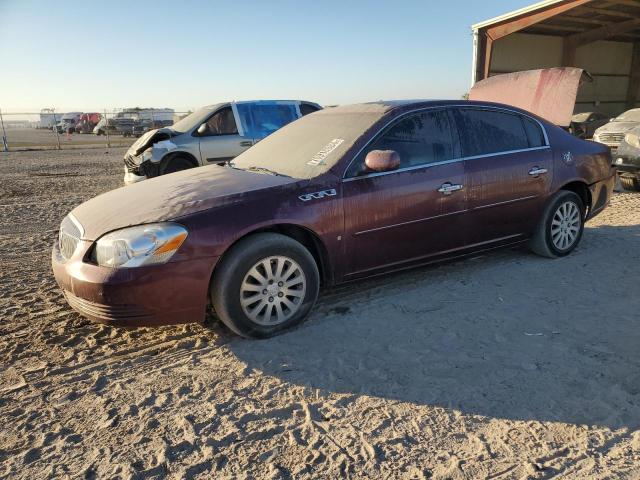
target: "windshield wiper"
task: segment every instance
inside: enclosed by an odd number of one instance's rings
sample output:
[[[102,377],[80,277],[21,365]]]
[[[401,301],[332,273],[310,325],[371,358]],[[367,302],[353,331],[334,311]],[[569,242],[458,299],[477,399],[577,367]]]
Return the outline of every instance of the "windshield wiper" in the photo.
[[[245,169],[248,171],[251,171],[260,173],[264,173],[276,176],[290,177],[287,175],[282,174],[273,170],[267,169],[269,168],[255,166],[251,166]]]

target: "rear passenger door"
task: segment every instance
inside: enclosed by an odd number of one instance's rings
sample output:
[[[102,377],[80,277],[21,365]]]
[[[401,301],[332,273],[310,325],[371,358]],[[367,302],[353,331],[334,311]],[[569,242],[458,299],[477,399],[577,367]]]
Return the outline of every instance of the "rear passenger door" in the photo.
[[[508,110],[485,108],[461,107],[454,110],[459,138],[466,165],[468,182],[469,220],[470,228],[468,242],[470,247],[496,242],[508,243],[530,235],[539,220],[550,189],[552,177],[552,156],[543,127],[533,118]]]

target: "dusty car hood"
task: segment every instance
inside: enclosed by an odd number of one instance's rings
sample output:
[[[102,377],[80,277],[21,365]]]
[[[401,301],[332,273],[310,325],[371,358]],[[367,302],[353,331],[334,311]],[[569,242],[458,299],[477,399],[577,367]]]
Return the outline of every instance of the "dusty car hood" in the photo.
[[[584,82],[592,78],[582,69],[566,67],[525,71],[493,76],[476,83],[469,92],[469,99],[501,103],[518,107],[535,114],[559,126],[568,127],[571,123],[579,87]]]
[[[270,187],[296,182],[298,180],[286,177],[255,173],[213,165],[193,169],[162,176],[104,193],[76,207],[72,213],[84,229],[83,240],[95,240],[107,232],[125,227],[147,223],[171,220],[230,202],[241,201],[244,193]]]
[[[639,125],[638,122],[625,122],[619,121],[621,122],[611,122],[599,128],[595,131],[599,134],[602,133],[623,133],[633,129]]]

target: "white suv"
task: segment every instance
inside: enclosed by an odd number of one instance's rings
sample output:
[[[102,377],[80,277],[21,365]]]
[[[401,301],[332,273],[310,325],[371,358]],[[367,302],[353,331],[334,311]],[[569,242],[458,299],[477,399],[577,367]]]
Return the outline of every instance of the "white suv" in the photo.
[[[311,102],[294,100],[260,100],[222,103],[201,108],[171,126],[147,132],[136,141],[127,151],[124,158],[124,184],[130,184],[152,177],[210,164],[225,164],[258,141],[287,124],[305,115],[321,109],[319,105]]]

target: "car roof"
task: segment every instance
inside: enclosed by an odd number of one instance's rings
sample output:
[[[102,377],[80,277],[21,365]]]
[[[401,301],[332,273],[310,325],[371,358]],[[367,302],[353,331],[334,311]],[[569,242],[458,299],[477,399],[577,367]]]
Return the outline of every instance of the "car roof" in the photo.
[[[338,106],[324,109],[323,111],[328,114],[335,113],[360,113],[364,114],[369,113],[382,115],[393,112],[399,111],[403,112],[418,109],[434,107],[459,106],[481,106],[499,108],[504,108],[515,111],[532,115],[532,114],[512,105],[503,104],[492,102],[463,100],[435,100],[413,99],[411,100],[383,100],[365,103]]]
[[[314,105],[320,107],[320,105],[314,102],[303,100],[280,99],[276,100],[270,99],[262,99],[258,100],[238,100],[223,102],[216,104],[208,105],[201,108],[203,108],[212,111],[218,109],[222,107],[228,106],[235,102],[236,103],[252,103],[275,102],[297,102]]]

